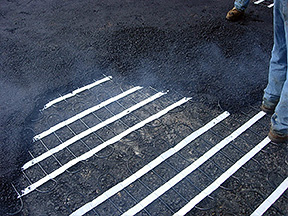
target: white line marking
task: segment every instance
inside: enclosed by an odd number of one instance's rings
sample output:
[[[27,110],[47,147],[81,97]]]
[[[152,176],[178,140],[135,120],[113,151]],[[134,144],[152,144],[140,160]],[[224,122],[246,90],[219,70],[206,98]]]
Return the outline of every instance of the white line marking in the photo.
[[[265,1],[266,0],[259,0],[255,2],[253,3],[255,4],[259,4]]]
[[[142,107],[149,103],[166,94],[167,94],[167,92],[163,93],[164,92],[160,92],[142,101],[114,116],[90,128],[71,138],[57,146],[42,154],[35,158],[34,158],[23,165],[22,168],[24,170],[34,165],[60,151],[79,140],[100,129],[113,122],[114,122],[119,119]]]
[[[228,112],[224,112],[216,118],[211,121],[196,131],[192,133],[187,137],[184,139],[174,147],[163,153],[155,159],[132,175],[123,181],[114,186],[108,190],[92,201],[86,204],[77,210],[72,213],[71,216],[76,216],[83,215],[102,203],[103,202],[117,193],[122,190],[129,185],[147,173],[174,154],[197,138],[230,115]]]
[[[267,136],[265,139],[256,146],[249,152],[240,159],[232,166],[219,177],[211,184],[202,191],[189,202],[182,208],[177,212],[173,215],[176,216],[184,215],[187,213],[206,197],[212,193],[214,191],[231,176],[247,162],[253,157],[270,142],[270,140]]]
[[[127,216],[134,215],[139,212],[155,200],[182,180],[187,176],[198,168],[229,143],[235,139],[246,130],[250,127],[257,121],[265,115],[265,113],[261,111],[251,119],[235,131],[229,136],[227,137],[215,146],[213,147],[203,155],[190,165],[167,182],[163,185],[161,186],[152,193],[142,200],[137,204],[124,213],[123,216]]]
[[[272,8],[274,5],[274,3],[273,3],[269,5],[268,4],[268,8]]]
[[[253,216],[259,216],[264,214],[276,201],[288,188],[288,176],[277,188],[260,206],[250,215]]]
[[[114,137],[98,146],[92,149],[79,157],[76,158],[70,161],[48,175],[34,183],[29,186],[23,190],[21,191],[21,195],[17,197],[19,198],[31,192],[48,181],[56,177],[64,172],[68,169],[73,166],[79,162],[87,159],[91,157],[96,153],[100,151],[106,147],[112,144],[117,142],[124,137],[136,130],[144,126],[148,123],[153,121],[161,117],[166,114],[171,110],[185,103],[191,99],[192,98],[184,98],[179,101],[171,105],[157,113],[140,122]]]
[[[124,92],[105,101],[80,113],[62,122],[39,134],[35,136],[34,136],[33,140],[36,141],[37,141],[43,138],[60,129],[63,127],[68,125],[76,121],[81,118],[85,117],[87,115],[104,107],[110,104],[111,103],[116,101],[128,95],[133,93],[138,90],[144,88],[142,87],[137,86]]]
[[[46,104],[43,109],[44,110],[52,106],[57,103],[66,99],[72,97],[81,92],[87,90],[96,86],[107,81],[111,80],[112,78],[112,76],[109,76],[97,81],[95,81],[95,82],[80,88],[73,91],[72,92],[60,97],[53,100]]]

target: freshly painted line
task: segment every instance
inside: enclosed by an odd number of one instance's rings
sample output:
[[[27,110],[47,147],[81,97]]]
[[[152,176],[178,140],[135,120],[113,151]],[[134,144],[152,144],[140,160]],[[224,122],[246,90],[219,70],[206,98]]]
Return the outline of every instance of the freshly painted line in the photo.
[[[255,4],[259,4],[265,1],[266,0],[259,0],[255,2],[253,3]]]
[[[274,3],[273,3],[269,5],[268,4],[268,8],[272,8],[274,5]]]
[[[96,81],[95,82],[88,85],[80,88],[73,91],[72,92],[60,97],[53,100],[46,104],[43,109],[44,110],[52,106],[57,103],[66,99],[72,97],[81,92],[87,90],[96,86],[107,81],[111,80],[112,78],[112,76],[107,76],[109,77],[106,77],[100,80]]]
[[[206,197],[209,195],[218,188],[219,188],[221,184],[222,184],[238,170],[247,162],[253,157],[270,142],[270,139],[267,137],[261,142],[245,155],[226,171],[211,184],[206,188],[202,191],[189,202],[182,208],[177,212],[173,215],[175,216],[179,216],[184,215],[187,213]]]
[[[167,159],[178,151],[183,148],[197,138],[220,122],[226,118],[230,115],[228,112],[225,112],[220,115],[199,129],[191,134],[180,142],[174,147],[165,152],[149,163],[132,175],[123,181],[114,186],[108,190],[92,201],[86,204],[77,210],[72,213],[71,216],[76,216],[83,215],[102,203],[103,202],[117,193],[141,177]]]
[[[288,188],[288,176],[277,188],[260,206],[250,215],[253,216],[259,216],[264,214],[276,201]]]
[[[24,170],[36,164],[50,156],[60,151],[79,140],[104,127],[107,125],[112,123],[138,109],[164,95],[168,93],[167,92],[163,93],[164,92],[159,92],[152,96],[127,109],[116,115],[88,129],[73,137],[62,143],[54,148],[53,148],[39,156],[34,158],[23,165],[22,168]]]
[[[86,116],[91,113],[96,111],[126,96],[133,93],[138,90],[144,88],[142,87],[138,86],[124,92],[105,101],[80,113],[62,122],[39,134],[35,136],[34,136],[33,140],[36,141],[37,141],[43,138],[60,129],[63,127],[68,125]]]
[[[21,195],[17,197],[21,197],[26,195],[45,183],[51,179],[55,178],[56,177],[64,172],[68,169],[73,166],[79,162],[87,159],[91,157],[96,153],[100,151],[106,147],[112,144],[117,142],[124,137],[140,128],[144,126],[148,123],[153,121],[161,117],[166,114],[170,111],[179,106],[185,103],[191,99],[192,98],[184,98],[157,113],[138,123],[121,133],[107,141],[98,146],[94,148],[82,155],[70,161],[48,175],[27,187],[23,190],[21,191]]]
[[[265,115],[265,113],[261,111],[251,119],[235,131],[229,136],[227,137],[215,146],[213,147],[203,155],[190,165],[167,182],[163,185],[161,186],[152,193],[142,200],[137,204],[133,207],[124,213],[123,216],[127,216],[134,215],[139,212],[155,200],[182,180],[187,176],[198,168],[223,148],[229,143],[235,139],[246,130],[250,127],[257,121]]]

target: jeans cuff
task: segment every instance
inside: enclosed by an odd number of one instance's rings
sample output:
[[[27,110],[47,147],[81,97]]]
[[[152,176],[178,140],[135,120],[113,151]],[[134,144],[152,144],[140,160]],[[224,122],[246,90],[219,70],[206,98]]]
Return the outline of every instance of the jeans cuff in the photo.
[[[277,105],[279,101],[280,100],[270,101],[264,97],[262,103],[264,106],[270,109],[274,109]]]
[[[279,123],[278,120],[277,114],[275,113],[274,113],[271,118],[271,129],[277,134],[281,136],[286,136],[288,134],[288,130],[287,126],[284,125]]]

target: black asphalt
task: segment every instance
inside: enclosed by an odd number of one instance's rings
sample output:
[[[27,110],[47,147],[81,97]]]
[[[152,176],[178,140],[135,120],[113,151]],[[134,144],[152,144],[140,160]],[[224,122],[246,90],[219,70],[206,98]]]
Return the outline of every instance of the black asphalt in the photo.
[[[26,160],[32,137],[24,129],[44,105],[48,101],[63,93],[87,84],[105,74],[136,85],[152,86],[156,88],[174,90],[185,96],[191,96],[196,100],[212,108],[220,105],[224,109],[234,113],[249,105],[259,105],[267,80],[270,54],[273,44],[272,9],[251,3],[243,20],[233,23],[225,20],[226,13],[233,5],[233,0],[154,0],[150,1],[144,0],[97,0],[68,1],[60,0],[1,0],[0,5],[0,135],[0,164],[1,202],[9,200],[11,184],[17,177],[21,166]]]

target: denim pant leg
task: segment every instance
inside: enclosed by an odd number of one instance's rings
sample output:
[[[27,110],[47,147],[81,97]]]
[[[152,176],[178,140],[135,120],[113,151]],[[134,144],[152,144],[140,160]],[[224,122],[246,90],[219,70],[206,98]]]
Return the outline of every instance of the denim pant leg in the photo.
[[[270,62],[268,84],[265,90],[264,89],[264,94],[263,101],[267,103],[267,105],[272,105],[268,103],[276,104],[279,101],[283,86],[284,82],[286,81],[287,67],[287,50],[285,34],[285,27],[284,22],[283,15],[281,11],[281,0],[275,0],[274,5],[274,46],[272,52],[272,56]]]
[[[234,5],[235,8],[240,11],[243,11],[247,8],[250,1],[251,0],[235,0]]]
[[[270,64],[269,78],[269,82],[267,87],[265,90],[264,98],[270,99],[274,99],[278,97],[279,102],[271,119],[272,128],[276,131],[284,134],[288,134],[288,79],[287,63],[288,31],[288,0],[274,0],[274,47],[272,52],[272,56]]]
[[[280,100],[271,119],[272,128],[279,133],[287,135],[288,133],[288,80],[286,80],[284,84],[280,99]]]

